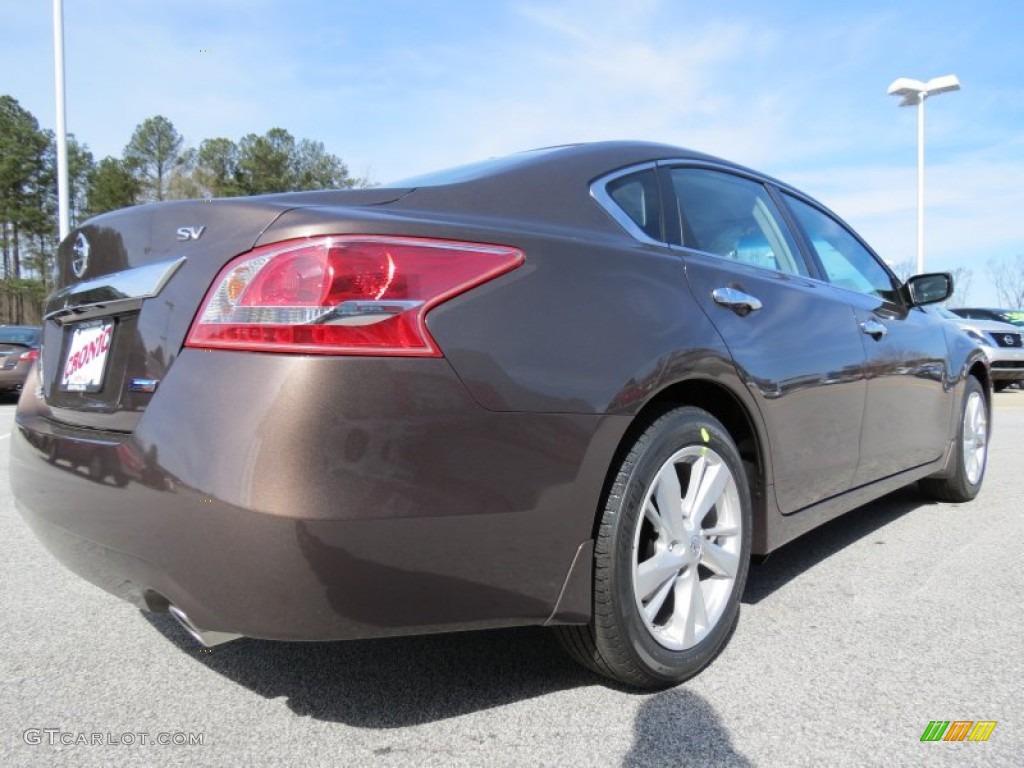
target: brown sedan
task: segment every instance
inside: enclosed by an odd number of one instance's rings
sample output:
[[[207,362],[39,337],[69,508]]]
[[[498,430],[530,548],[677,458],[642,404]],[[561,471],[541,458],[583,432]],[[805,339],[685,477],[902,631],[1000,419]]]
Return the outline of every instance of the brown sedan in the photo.
[[[94,218],[70,234],[60,247],[58,288],[47,304],[42,357],[18,404],[11,480],[22,515],[57,558],[85,578],[147,610],[171,612],[197,638],[208,645],[242,636],[282,640],[329,640],[531,624],[555,626],[571,655],[602,674],[640,688],[670,685],[694,675],[719,653],[736,623],[750,555],[767,553],[825,521],[910,482],[941,500],[968,501],[981,487],[986,463],[991,384],[983,353],[966,335],[920,308],[950,296],[949,275],[922,275],[902,283],[849,227],[819,203],[783,183],[721,160],[674,147],[621,142],[537,150],[373,189],[147,205]]]

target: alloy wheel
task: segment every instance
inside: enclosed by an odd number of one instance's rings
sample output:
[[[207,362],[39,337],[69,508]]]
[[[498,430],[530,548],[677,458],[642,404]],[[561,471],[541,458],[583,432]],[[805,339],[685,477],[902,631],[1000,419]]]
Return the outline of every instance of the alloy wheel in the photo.
[[[966,403],[963,422],[962,446],[964,466],[968,482],[975,485],[980,479],[984,470],[987,454],[988,428],[986,407],[983,396],[977,392],[971,392]]]
[[[652,637],[662,646],[671,650],[686,650],[700,643],[719,621],[734,589],[739,570],[742,535],[742,514],[736,480],[723,458],[707,446],[691,445],[675,453],[660,468],[645,494],[643,514],[637,521],[632,553],[634,598],[642,620]]]

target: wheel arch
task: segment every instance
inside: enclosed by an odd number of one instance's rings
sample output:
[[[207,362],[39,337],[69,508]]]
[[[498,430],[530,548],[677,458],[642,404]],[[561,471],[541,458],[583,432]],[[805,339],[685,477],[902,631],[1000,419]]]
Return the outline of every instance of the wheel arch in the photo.
[[[967,362],[963,368],[964,373],[957,387],[957,397],[959,398],[968,378],[973,376],[978,379],[981,384],[985,401],[987,415],[991,424],[993,405],[993,387],[994,383],[987,363],[981,356]],[[959,419],[957,415],[954,415],[953,433],[955,433]]]
[[[990,400],[992,386],[992,382],[989,370],[985,364],[979,360],[975,360],[967,372],[967,375],[977,377],[982,384],[985,390],[987,399]]]
[[[754,552],[758,552],[758,544],[765,540],[768,509],[769,461],[765,436],[761,430],[752,408],[736,392],[719,382],[703,378],[692,378],[671,383],[652,395],[636,413],[620,440],[608,469],[601,495],[601,504],[595,512],[592,534],[596,538],[603,508],[620,463],[640,434],[662,415],[676,408],[688,406],[702,408],[720,421],[736,445],[745,468],[751,497],[753,525],[752,538]]]
[[[993,398],[993,382],[988,365],[980,360],[975,360],[967,371],[967,375],[976,377],[981,383],[986,407],[987,415],[991,430],[991,425],[994,405]]]

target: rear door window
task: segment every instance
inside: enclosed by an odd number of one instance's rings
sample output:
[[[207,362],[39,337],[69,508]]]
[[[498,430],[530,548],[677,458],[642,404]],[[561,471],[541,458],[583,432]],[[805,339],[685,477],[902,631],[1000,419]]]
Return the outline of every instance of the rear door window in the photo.
[[[671,182],[675,194],[682,235],[681,245],[734,261],[765,269],[807,276],[808,269],[774,202],[763,185],[754,180],[732,174],[704,168],[679,167],[670,169]]]

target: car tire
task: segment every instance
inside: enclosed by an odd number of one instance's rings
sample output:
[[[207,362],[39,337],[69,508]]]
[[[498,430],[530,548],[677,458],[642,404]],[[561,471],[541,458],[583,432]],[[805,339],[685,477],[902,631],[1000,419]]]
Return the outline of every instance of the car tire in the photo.
[[[984,389],[979,380],[973,376],[968,376],[961,404],[957,435],[954,447],[954,470],[951,476],[944,478],[925,478],[919,482],[919,486],[926,495],[937,500],[960,503],[972,500],[980,491],[987,464],[989,431],[989,411]]]
[[[1002,392],[1010,387],[1014,383],[1009,381],[997,381],[993,383],[993,390],[996,392]]]
[[[752,517],[748,483],[738,451],[730,435],[718,420],[700,408],[682,407],[662,415],[639,434],[617,466],[605,502],[595,543],[592,618],[588,625],[556,628],[561,643],[577,661],[605,676],[634,688],[657,689],[673,686],[697,674],[719,654],[735,628],[750,558]]]
[[[89,478],[98,482],[102,482],[107,474],[102,460],[99,455],[94,453],[90,459],[87,468]]]

